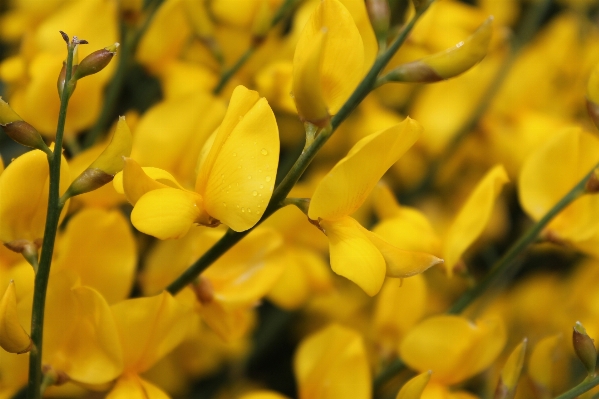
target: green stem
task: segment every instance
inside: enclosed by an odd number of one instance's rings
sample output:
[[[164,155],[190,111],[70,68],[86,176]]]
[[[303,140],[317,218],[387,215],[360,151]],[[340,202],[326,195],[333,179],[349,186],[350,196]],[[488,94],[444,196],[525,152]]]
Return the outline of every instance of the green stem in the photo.
[[[219,95],[229,81],[247,61],[252,56],[256,50],[265,40],[261,39],[253,43],[230,68],[226,70],[222,73],[218,82],[212,91],[214,95]],[[276,24],[282,20],[296,0],[286,0],[279,8],[271,21],[270,28],[272,29]]]
[[[483,94],[481,99],[468,119],[460,128],[445,147],[442,154],[431,163],[426,174],[417,186],[404,196],[403,201],[410,202],[415,197],[428,190],[433,184],[438,173],[442,166],[454,155],[458,148],[465,139],[478,125],[483,116],[485,115],[510,72],[523,46],[530,41],[534,34],[538,29],[544,17],[548,12],[553,0],[542,0],[534,5],[521,23],[519,31],[512,44],[511,50],[501,65],[498,71],[490,85]],[[379,85],[387,82],[382,78]]]
[[[122,26],[121,44],[115,73],[106,90],[102,108],[99,116],[95,124],[85,138],[83,146],[84,149],[88,148],[95,144],[102,133],[109,127],[113,113],[114,108],[117,103],[126,79],[127,74],[135,53],[143,35],[148,28],[163,0],[158,0],[148,4],[147,15],[142,25],[137,29],[132,29],[126,26]]]
[[[387,51],[378,57],[368,73],[336,115],[332,118],[330,127],[321,132],[310,146],[303,151],[287,174],[275,189],[268,206],[262,218],[257,225],[281,208],[282,203],[318,152],[335,130],[370,92],[377,77],[395,53],[404,42],[417,21],[432,2],[425,4],[402,29]],[[193,264],[181,275],[166,288],[170,293],[175,294],[192,282],[209,266],[250,232],[252,229],[242,232],[234,232],[230,230],[212,247]]]
[[[55,240],[63,204],[59,200],[60,172],[62,156],[62,144],[68,104],[71,93],[65,88],[62,93],[55,142],[54,152],[48,156],[49,168],[49,189],[47,214],[40,260],[38,270],[35,276],[31,326],[31,337],[33,344],[29,360],[29,377],[27,389],[27,399],[41,399],[42,369],[42,350],[44,317],[46,294]],[[68,51],[66,69],[66,82],[70,81],[73,62],[73,54],[76,44],[72,41],[67,45]]]
[[[513,262],[526,248],[536,240],[538,236],[551,220],[565,208],[585,193],[585,186],[588,180],[592,175],[595,168],[599,167],[598,163],[591,171],[587,174],[563,197],[509,249],[501,259],[497,261],[488,274],[477,285],[466,292],[446,311],[446,314],[458,314],[462,312],[476,299],[484,293],[494,284],[509,272],[513,273],[517,272],[519,264]],[[374,388],[377,389],[391,378],[405,366],[402,360],[398,358],[377,376],[374,382]]]
[[[599,376],[596,376],[590,379],[586,379],[581,383],[564,393],[556,397],[555,399],[574,399],[586,392],[599,385]]]

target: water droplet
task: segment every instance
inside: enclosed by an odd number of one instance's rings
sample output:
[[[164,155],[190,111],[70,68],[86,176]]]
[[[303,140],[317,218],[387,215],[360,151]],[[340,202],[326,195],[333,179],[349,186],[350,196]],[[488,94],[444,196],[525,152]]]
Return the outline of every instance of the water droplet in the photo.
[[[253,196],[257,196],[258,192],[257,194],[257,191],[253,191],[252,194]]]
[[[242,213],[245,213],[245,208],[241,208]]]
[[[236,205],[236,208],[239,209],[241,207],[238,205]]]
[[[261,209],[261,205],[257,205],[258,210],[260,207]]]
[[[229,183],[228,188],[231,188],[231,185]]]
[[[236,186],[239,186],[239,183],[236,183]]]
[[[223,201],[223,206],[226,207],[227,207],[227,204],[224,202]]]
[[[257,171],[260,173],[263,171],[260,169]]]
[[[248,179],[252,179],[252,176],[250,175],[248,175]]]
[[[261,197],[262,195],[260,192],[259,196]]]
[[[255,145],[258,143],[255,141],[252,143]]]
[[[259,215],[260,213],[261,212],[257,210],[256,213],[257,214]]]
[[[260,184],[259,187],[261,189],[265,188],[264,187],[263,184]]]
[[[266,156],[267,154],[268,156],[268,152],[267,150],[263,148],[261,151],[261,154]]]
[[[270,182],[271,181],[271,177],[270,176],[266,176],[265,180],[266,182]]]
[[[238,169],[241,169],[243,167],[240,165],[238,165]]]
[[[235,151],[232,155],[234,156],[232,157],[236,157],[237,155],[237,154]]]

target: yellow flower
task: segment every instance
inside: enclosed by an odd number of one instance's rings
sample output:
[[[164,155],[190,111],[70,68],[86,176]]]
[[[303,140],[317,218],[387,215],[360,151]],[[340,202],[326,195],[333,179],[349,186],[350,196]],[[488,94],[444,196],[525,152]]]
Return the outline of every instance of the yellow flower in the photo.
[[[555,334],[539,341],[535,346],[530,357],[528,365],[528,373],[536,390],[541,393],[545,393],[549,396],[551,396],[551,389],[553,381],[552,376],[552,371],[556,357],[557,347],[562,338],[561,334]]]
[[[518,187],[519,198],[523,208],[534,220],[538,220],[568,192],[584,175],[590,171],[599,160],[599,140],[594,136],[577,128],[571,128],[562,131],[554,136],[529,156],[521,171]],[[545,234],[553,240],[570,242],[582,251],[595,255],[599,255],[599,225],[595,222],[599,216],[599,195],[586,195],[571,204],[554,218],[546,228]],[[551,179],[542,178],[551,175]]]
[[[323,0],[310,17],[301,34],[296,47],[293,63],[293,95],[300,118],[304,121],[319,125],[326,123],[330,115],[334,115],[351,94],[363,76],[364,64],[364,47],[361,35],[352,16],[345,6],[337,0]]]
[[[278,129],[274,115],[265,98],[260,98],[257,92],[238,86],[233,93],[225,118],[213,136],[209,139],[200,155],[198,172],[194,192],[154,182],[132,161],[127,162],[124,169],[122,182],[125,195],[135,204],[131,217],[132,222],[140,231],[162,239],[183,237],[194,223],[211,226],[223,223],[236,231],[244,231],[254,226],[263,214],[272,194],[279,156]]]
[[[427,384],[430,379],[432,372],[430,371],[426,371],[411,379],[403,385],[403,386],[396,397],[396,399],[420,399],[423,392]]]
[[[183,340],[190,330],[193,315],[191,307],[186,306],[179,302],[166,292],[152,297],[126,300],[112,306],[112,311],[123,351],[124,367],[123,373],[106,397],[111,399],[148,398],[167,398],[168,396],[158,388],[141,378],[137,375],[147,370],[161,358],[170,352]]]
[[[432,380],[449,385],[463,381],[489,367],[501,352],[505,344],[506,338],[506,332],[502,321],[497,317],[480,320],[475,324],[460,316],[443,315],[432,317],[415,326],[406,336],[400,346],[400,356],[410,367],[420,371],[432,370]]]
[[[43,238],[47,209],[49,168],[46,154],[39,150],[33,150],[12,161],[0,176],[0,236],[0,242],[7,243],[17,240],[26,240],[33,243]],[[70,181],[68,164],[62,156],[60,183],[60,194],[64,193]],[[64,217],[67,208],[66,206],[60,217]]]
[[[21,354],[27,352],[31,349],[32,343],[31,339],[19,322],[17,307],[17,300],[14,281],[11,280],[0,302],[0,347],[8,352]]]
[[[316,189],[310,203],[308,214],[310,219],[317,221],[329,239],[330,258],[333,271],[353,281],[371,296],[379,291],[386,275],[393,277],[408,277],[419,273],[440,262],[439,258],[425,253],[400,250],[376,234],[365,229],[349,215],[358,209],[389,167],[410,148],[419,136],[421,129],[416,122],[408,118],[400,124],[373,134],[359,141],[341,161],[325,176]]]

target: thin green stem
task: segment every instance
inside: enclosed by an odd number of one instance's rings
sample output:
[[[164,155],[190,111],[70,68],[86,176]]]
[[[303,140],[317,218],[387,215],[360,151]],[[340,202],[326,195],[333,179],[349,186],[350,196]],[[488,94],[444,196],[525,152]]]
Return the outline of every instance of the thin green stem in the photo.
[[[510,248],[501,259],[496,262],[489,273],[475,286],[463,294],[446,312],[448,314],[458,314],[462,312],[476,299],[486,292],[492,286],[509,273],[515,274],[522,263],[514,263],[517,258],[528,246],[534,242],[543,230],[553,218],[574,201],[582,196],[585,192],[585,186],[587,182],[592,175],[594,170],[599,164],[598,164],[587,174],[563,197],[537,222],[514,244]],[[398,358],[377,376],[374,382],[374,388],[378,389],[398,372],[402,370],[405,366],[402,360]]]
[[[289,193],[316,155],[318,151],[326,142],[336,129],[371,91],[377,77],[395,53],[404,42],[417,21],[432,2],[430,1],[422,7],[402,29],[387,51],[378,57],[368,73],[336,115],[332,118],[330,127],[324,129],[315,139],[311,145],[302,152],[287,174],[274,190],[272,197],[260,223],[281,208],[283,202]],[[175,294],[192,282],[209,266],[250,232],[251,229],[243,232],[234,232],[230,230],[212,247],[181,275],[166,288],[170,293]]]
[[[256,50],[265,40],[261,39],[253,43],[240,57],[235,63],[235,64],[221,74],[220,78],[213,90],[213,94],[218,95],[224,88],[229,81],[247,61],[252,56]],[[282,20],[295,2],[297,0],[286,0],[278,9],[270,23],[270,27],[271,29]]]
[[[148,3],[147,15],[140,27],[136,29],[132,29],[124,24],[121,28],[121,44],[115,73],[106,90],[102,108],[100,114],[93,127],[86,136],[84,141],[83,148],[88,148],[95,144],[99,137],[110,125],[113,112],[120,95],[125,82],[127,74],[135,53],[143,35],[148,28],[163,0],[159,0]]]
[[[41,399],[42,369],[42,350],[44,317],[46,294],[55,240],[63,204],[59,200],[60,171],[61,167],[63,137],[70,92],[65,88],[62,93],[55,142],[54,152],[48,156],[49,168],[49,189],[47,214],[40,260],[34,283],[34,291],[31,326],[31,337],[33,344],[29,360],[29,377],[27,389],[27,399]],[[70,81],[73,63],[73,53],[76,45],[72,40],[67,46],[68,50],[65,82]]]
[[[510,51],[502,63],[491,83],[482,96],[476,107],[470,116],[463,124],[445,147],[442,154],[437,158],[431,162],[426,174],[417,186],[404,196],[403,200],[409,202],[413,198],[428,190],[433,184],[438,173],[441,168],[455,153],[460,145],[477,126],[484,115],[485,115],[510,72],[517,58],[525,44],[529,42],[535,33],[539,28],[542,21],[548,12],[553,0],[542,0],[534,5],[526,15],[521,24],[518,33],[513,41]],[[385,76],[376,85],[386,83]]]
[[[599,385],[599,376],[596,376],[590,379],[586,379],[581,383],[564,393],[556,397],[555,399],[574,399],[586,392]]]

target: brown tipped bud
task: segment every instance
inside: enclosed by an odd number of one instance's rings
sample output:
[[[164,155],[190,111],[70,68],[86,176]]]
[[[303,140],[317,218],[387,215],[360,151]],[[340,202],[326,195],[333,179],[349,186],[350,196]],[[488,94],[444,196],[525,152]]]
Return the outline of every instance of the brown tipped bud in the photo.
[[[70,40],[68,35],[64,32],[63,31],[59,31],[59,32],[61,35],[63,39],[66,43],[68,45]]]
[[[255,16],[253,21],[252,28],[253,40],[257,43],[261,42],[265,38],[269,31],[271,26],[271,22],[273,17],[273,13],[269,6],[268,1],[262,0],[259,5]]]
[[[38,266],[38,251],[40,247],[39,242],[32,242],[28,240],[20,239],[9,242],[4,244],[6,248],[14,252],[22,254],[26,261],[36,270]]]
[[[592,194],[599,193],[599,168],[598,168],[593,171],[593,172],[590,177],[587,181],[585,185],[585,191],[590,194]]]
[[[68,198],[86,193],[97,189],[113,180],[114,176],[106,173],[100,169],[94,168],[88,168],[83,172],[74,180],[65,194]]]
[[[595,374],[596,361],[597,355],[593,340],[588,336],[584,327],[580,322],[576,322],[573,331],[573,337],[572,335],[574,349],[578,357],[581,361],[586,369],[588,374],[591,376]]]
[[[66,84],[67,89],[69,92],[69,98],[75,89],[76,85],[76,80],[71,78],[67,84],[66,81],[66,62],[63,62],[63,64],[57,80],[57,86],[59,97],[59,99],[62,99],[63,92]],[[73,69],[72,75],[77,69],[77,65],[74,64]]]
[[[199,302],[205,305],[211,303],[214,299],[214,288],[211,282],[206,277],[200,276],[197,282],[192,285],[193,290]]]
[[[114,56],[120,43],[116,43],[111,46],[95,51],[84,58],[79,64],[74,73],[74,79],[77,80],[96,73],[100,71],[106,67]]]
[[[388,0],[366,0],[366,6],[371,23],[376,36],[379,42],[386,40],[390,24],[390,10]]]
[[[15,141],[20,144],[47,152],[48,148],[37,130],[32,126],[26,122],[17,114],[12,109],[0,96],[0,125],[8,136]]]

